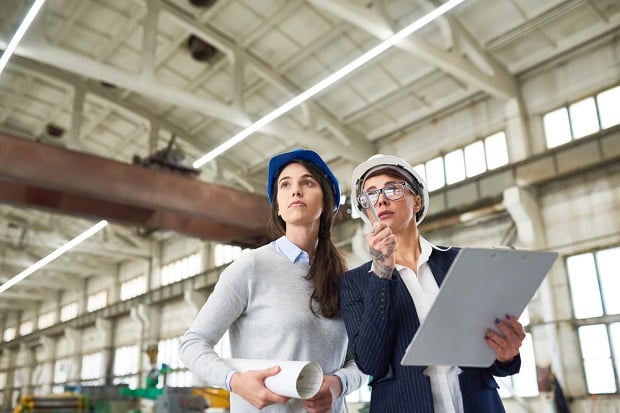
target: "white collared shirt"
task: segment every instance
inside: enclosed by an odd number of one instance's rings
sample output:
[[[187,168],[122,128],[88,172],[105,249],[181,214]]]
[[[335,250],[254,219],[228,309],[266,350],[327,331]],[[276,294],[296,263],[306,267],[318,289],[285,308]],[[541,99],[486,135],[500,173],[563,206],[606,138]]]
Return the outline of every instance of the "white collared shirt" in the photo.
[[[419,237],[421,249],[421,254],[418,260],[417,274],[410,268],[397,264],[396,268],[399,272],[404,283],[412,297],[420,322],[424,321],[439,292],[439,287],[431,271],[428,261],[434,246],[422,237]],[[463,413],[464,411],[461,391],[458,376],[462,371],[458,366],[429,366],[423,371],[430,379],[435,413]]]

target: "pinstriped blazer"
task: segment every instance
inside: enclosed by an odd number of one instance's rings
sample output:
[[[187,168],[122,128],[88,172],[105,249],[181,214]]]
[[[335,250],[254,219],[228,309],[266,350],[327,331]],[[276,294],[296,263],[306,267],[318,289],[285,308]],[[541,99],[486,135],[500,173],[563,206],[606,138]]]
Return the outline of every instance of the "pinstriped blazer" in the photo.
[[[429,378],[422,373],[426,366],[402,366],[400,362],[409,343],[419,327],[420,323],[412,298],[398,272],[394,270],[391,280],[379,278],[370,272],[371,261],[345,273],[340,282],[341,308],[351,347],[358,365],[363,372],[372,376],[370,413],[434,413],[434,408]],[[463,367],[459,379],[465,413],[487,413],[506,412],[497,391],[498,386],[492,375],[505,376],[517,373],[520,367],[520,359],[518,355],[511,365],[502,367],[497,362],[488,368]],[[429,266],[439,286],[442,282],[457,253],[458,247],[445,251],[434,248],[429,259]],[[451,339],[447,333],[446,339]]]

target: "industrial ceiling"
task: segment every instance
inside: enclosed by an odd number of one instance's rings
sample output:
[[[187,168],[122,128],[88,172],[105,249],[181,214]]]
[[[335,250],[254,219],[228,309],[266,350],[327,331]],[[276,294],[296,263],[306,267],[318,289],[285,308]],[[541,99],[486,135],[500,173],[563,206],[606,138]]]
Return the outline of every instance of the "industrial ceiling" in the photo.
[[[196,171],[191,163],[245,128],[445,2],[421,0],[47,0],[0,76],[0,284],[101,219],[110,219],[110,226],[0,296],[0,312],[31,307],[66,288],[81,288],[77,280],[109,274],[123,261],[149,256],[149,240],[189,236],[250,246],[262,242],[268,205],[264,196],[267,159],[277,153],[302,146],[323,154],[346,190],[353,167],[379,150],[382,141],[393,138],[409,127],[469,100],[489,97],[504,100],[518,97],[519,75],[600,37],[619,32],[620,2],[611,0],[467,0],[315,96],[271,122]],[[0,48],[5,48],[33,1],[7,0],[0,2]]]

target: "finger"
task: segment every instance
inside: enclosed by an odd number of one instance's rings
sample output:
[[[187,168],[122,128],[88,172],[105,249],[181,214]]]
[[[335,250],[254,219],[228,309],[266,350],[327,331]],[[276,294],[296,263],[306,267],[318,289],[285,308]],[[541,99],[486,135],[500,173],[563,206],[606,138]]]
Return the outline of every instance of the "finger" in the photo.
[[[516,345],[520,345],[525,337],[525,332],[523,328],[519,322],[507,315],[505,320],[501,320],[501,321],[497,318],[495,319],[495,323],[507,340]]]
[[[259,370],[258,371],[258,377],[262,378],[263,379],[267,377],[273,376],[279,373],[281,370],[280,366],[275,366],[267,369]]]

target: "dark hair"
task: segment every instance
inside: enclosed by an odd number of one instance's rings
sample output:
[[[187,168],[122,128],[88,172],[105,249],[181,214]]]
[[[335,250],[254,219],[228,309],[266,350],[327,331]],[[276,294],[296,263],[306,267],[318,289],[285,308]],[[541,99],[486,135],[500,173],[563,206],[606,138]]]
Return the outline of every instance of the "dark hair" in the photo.
[[[340,276],[347,270],[345,258],[332,241],[331,233],[335,217],[334,208],[334,198],[331,182],[322,169],[313,163],[302,160],[297,160],[290,163],[298,163],[306,167],[312,176],[319,182],[323,195],[323,206],[320,221],[317,246],[313,260],[306,278],[314,282],[314,289],[310,299],[310,307],[313,313],[317,314],[313,305],[313,301],[318,302],[320,313],[327,318],[334,318],[340,314],[340,305],[339,282]],[[278,186],[274,185],[271,214],[268,224],[268,229],[272,238],[278,238],[286,233],[286,223],[278,214],[279,207],[277,200]]]

